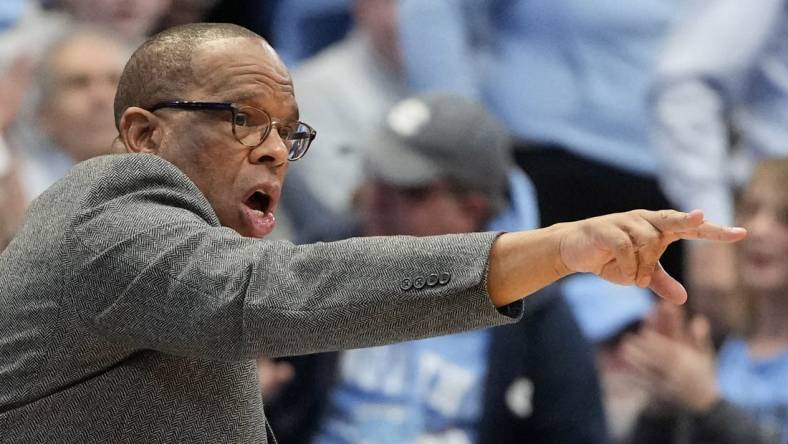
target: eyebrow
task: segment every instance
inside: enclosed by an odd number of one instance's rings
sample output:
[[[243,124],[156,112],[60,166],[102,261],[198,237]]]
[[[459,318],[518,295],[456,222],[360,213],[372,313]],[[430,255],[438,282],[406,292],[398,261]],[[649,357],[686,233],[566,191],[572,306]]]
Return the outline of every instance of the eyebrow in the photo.
[[[255,107],[261,109],[267,113],[271,114],[268,110],[259,105],[254,103],[250,103],[250,99],[252,99],[259,96],[259,92],[247,92],[234,95],[227,95],[225,101],[234,103],[238,104],[242,104]],[[288,114],[288,117],[282,120],[286,122],[294,122],[300,120],[300,113],[298,108],[296,107],[294,111]]]
[[[232,102],[237,103],[241,103],[253,98],[260,94],[255,92],[246,92],[242,93],[238,93],[225,96]]]

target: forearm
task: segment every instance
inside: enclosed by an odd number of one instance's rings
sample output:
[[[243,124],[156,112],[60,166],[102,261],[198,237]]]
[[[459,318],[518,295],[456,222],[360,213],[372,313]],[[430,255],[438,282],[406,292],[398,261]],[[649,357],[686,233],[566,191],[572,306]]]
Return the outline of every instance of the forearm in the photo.
[[[537,230],[501,234],[494,243],[490,255],[488,277],[488,291],[493,304],[498,307],[507,305],[552,283],[571,273],[560,259],[560,233],[565,224],[558,224],[553,226]]]

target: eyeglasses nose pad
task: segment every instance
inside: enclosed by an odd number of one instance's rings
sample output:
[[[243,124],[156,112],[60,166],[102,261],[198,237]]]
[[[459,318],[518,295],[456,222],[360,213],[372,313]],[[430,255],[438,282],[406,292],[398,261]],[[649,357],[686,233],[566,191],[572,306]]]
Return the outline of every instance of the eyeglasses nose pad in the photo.
[[[272,124],[267,132],[262,133],[263,139],[259,145],[251,150],[250,155],[254,157],[253,161],[260,163],[267,161],[273,162],[278,165],[286,162],[290,160],[291,153],[291,149],[287,142],[281,138],[278,132]]]

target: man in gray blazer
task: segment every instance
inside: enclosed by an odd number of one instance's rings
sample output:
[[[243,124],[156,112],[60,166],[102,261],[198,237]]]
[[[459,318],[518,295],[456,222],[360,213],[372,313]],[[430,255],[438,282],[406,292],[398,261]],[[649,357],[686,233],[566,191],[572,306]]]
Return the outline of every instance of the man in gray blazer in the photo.
[[[593,272],[613,282],[648,286],[674,302],[684,302],[686,291],[663,271],[657,261],[668,244],[680,238],[741,239],[745,231],[704,222],[702,213],[633,211],[521,233],[488,233],[420,238],[371,238],[305,246],[259,240],[273,229],[275,211],[288,163],[304,154],[315,133],[300,121],[289,73],[271,47],[257,35],[234,25],[198,24],[173,28],[149,39],[133,54],[120,80],[114,109],[120,134],[114,145],[126,152],[83,162],[32,204],[25,225],[0,258],[0,441],[11,442],[267,442],[266,425],[256,380],[255,359],[381,344],[513,322],[521,316],[522,297],[571,272]]]

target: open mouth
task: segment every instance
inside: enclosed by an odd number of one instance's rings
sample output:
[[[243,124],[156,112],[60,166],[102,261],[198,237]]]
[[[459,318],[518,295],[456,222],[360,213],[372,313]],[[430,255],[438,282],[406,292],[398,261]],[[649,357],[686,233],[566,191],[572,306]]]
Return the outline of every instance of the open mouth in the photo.
[[[268,213],[270,209],[271,199],[269,195],[260,191],[256,191],[243,203],[247,206],[253,210],[258,211],[264,213]]]
[[[243,235],[256,238],[263,238],[272,232],[276,225],[274,213],[278,196],[278,191],[276,187],[272,185],[269,189],[271,193],[267,192],[263,189],[254,190],[242,203],[241,213],[244,221],[242,229]]]

